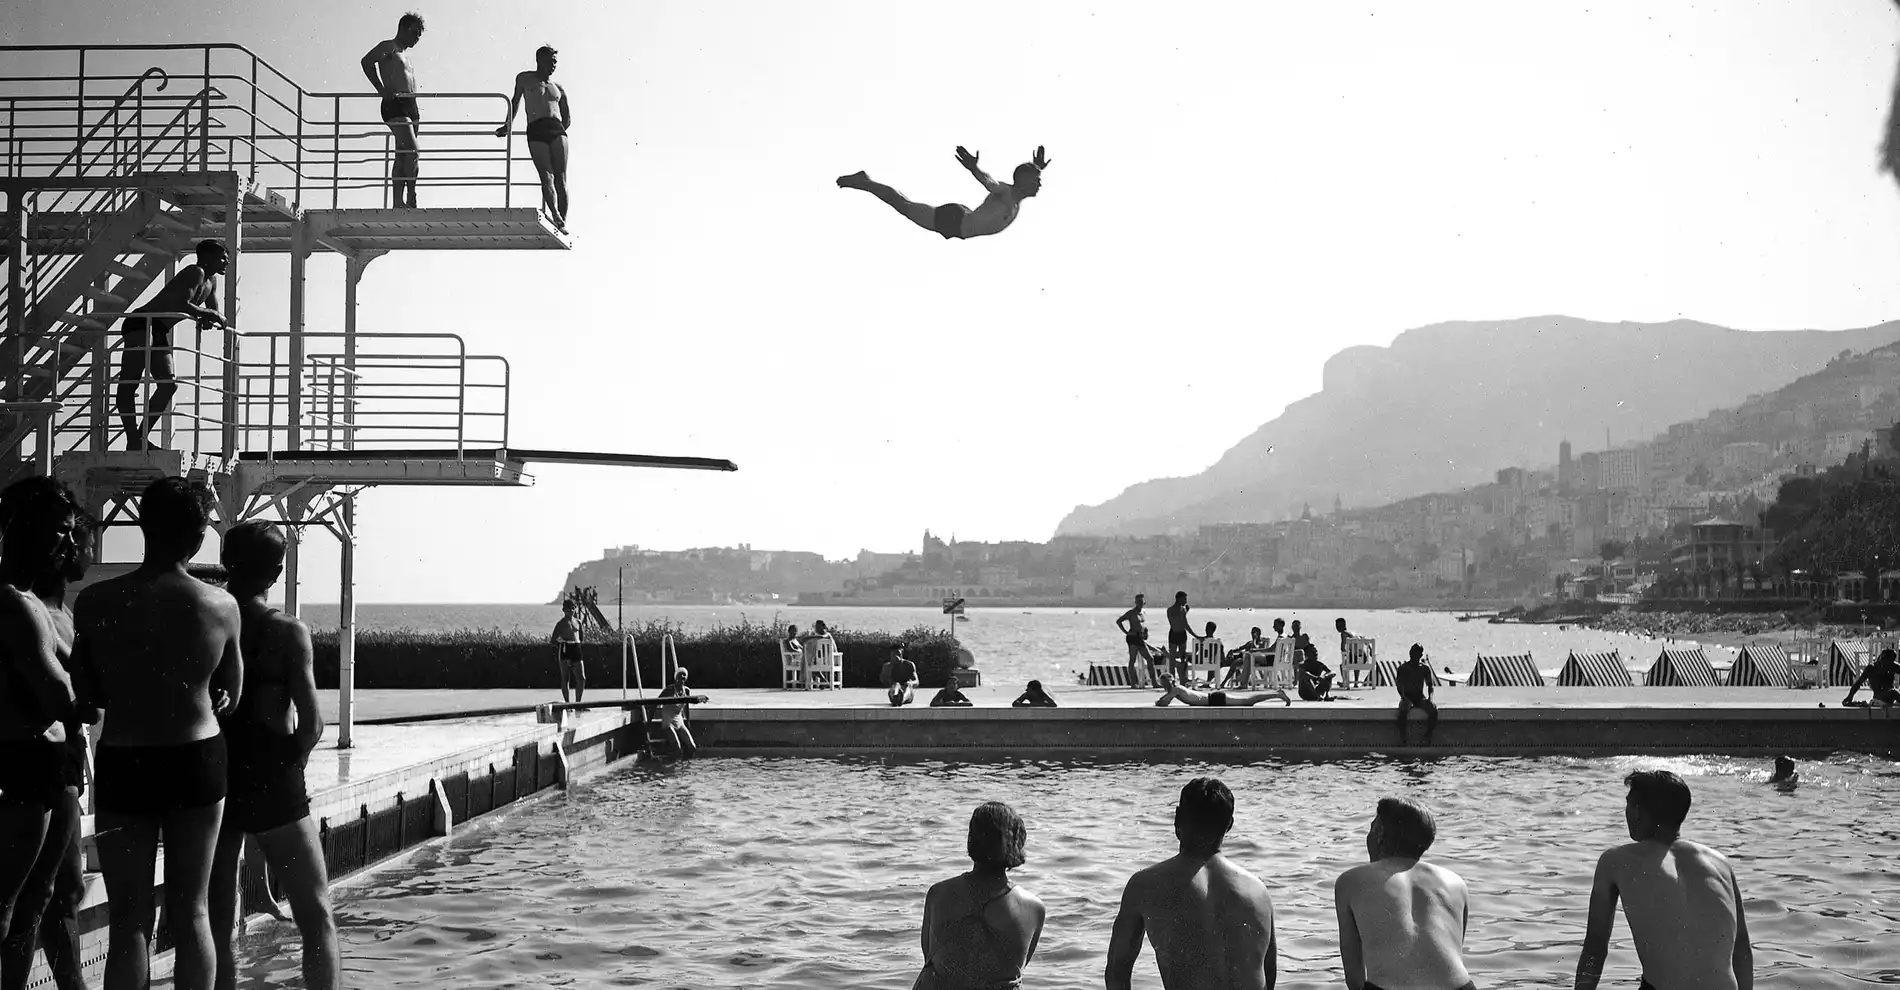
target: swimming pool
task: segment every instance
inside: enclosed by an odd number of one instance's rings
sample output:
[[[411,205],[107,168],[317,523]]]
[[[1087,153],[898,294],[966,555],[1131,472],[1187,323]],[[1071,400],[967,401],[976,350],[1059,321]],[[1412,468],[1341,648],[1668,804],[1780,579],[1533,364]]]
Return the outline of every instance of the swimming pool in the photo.
[[[1099,988],[1110,925],[1128,873],[1174,851],[1170,815],[1180,784],[1203,772],[1222,777],[1239,803],[1226,852],[1268,882],[1277,909],[1283,988],[1340,986],[1330,884],[1340,870],[1364,859],[1363,832],[1377,795],[1395,793],[1419,798],[1439,816],[1439,838],[1429,857],[1465,875],[1473,898],[1466,961],[1481,988],[1570,986],[1596,855],[1624,839],[1621,775],[1637,767],[1670,767],[1688,779],[1696,800],[1683,834],[1730,853],[1746,897],[1760,988],[1900,986],[1900,873],[1890,864],[1900,832],[1900,764],[1847,755],[1805,766],[1792,793],[1764,783],[1768,760],[1723,758],[1458,758],[1430,761],[1213,761],[1197,758],[1171,763],[1076,759],[956,763],[866,758],[711,758],[670,765],[623,766],[577,782],[569,795],[527,806],[336,893],[349,985],[477,988],[507,986],[907,988],[919,965],[918,928],[926,886],[966,868],[962,837],[971,807],[990,798],[1009,801],[1029,822],[1029,861],[1015,876],[1049,905],[1047,928],[1024,985],[1039,988]],[[277,923],[246,936],[242,986],[296,985],[296,931]],[[1603,986],[1633,986],[1639,973],[1620,917]],[[1151,951],[1144,949],[1134,985],[1158,988]]]

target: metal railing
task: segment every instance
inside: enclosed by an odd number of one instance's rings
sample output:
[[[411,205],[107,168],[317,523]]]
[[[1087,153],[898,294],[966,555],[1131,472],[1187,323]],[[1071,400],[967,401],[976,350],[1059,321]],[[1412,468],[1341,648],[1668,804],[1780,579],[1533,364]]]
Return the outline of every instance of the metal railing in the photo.
[[[188,45],[0,46],[0,114],[12,136],[5,173],[13,178],[78,174],[71,161],[111,162],[118,174],[161,171],[231,171],[276,190],[302,210],[387,206],[390,167],[395,158],[392,133],[381,119],[377,92],[309,92],[264,59],[236,44]],[[509,96],[492,92],[420,92],[412,94],[422,109],[419,189],[434,206],[502,207],[540,204],[539,183],[526,155],[514,155],[512,138],[497,138],[493,131],[507,115]],[[147,130],[163,130],[166,112],[189,109],[182,158],[155,164],[148,151]],[[158,95],[170,81],[184,81],[205,98]],[[116,100],[94,94],[94,90],[117,91],[131,83]]]

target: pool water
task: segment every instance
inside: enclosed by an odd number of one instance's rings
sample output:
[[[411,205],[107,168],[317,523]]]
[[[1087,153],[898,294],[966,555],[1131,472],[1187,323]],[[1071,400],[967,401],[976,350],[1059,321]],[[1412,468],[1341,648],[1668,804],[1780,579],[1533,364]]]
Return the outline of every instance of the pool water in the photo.
[[[1364,830],[1379,795],[1409,795],[1435,812],[1440,832],[1428,858],[1465,876],[1472,896],[1466,963],[1481,988],[1569,987],[1582,937],[1595,858],[1624,833],[1622,775],[1635,768],[1671,768],[1688,779],[1695,801],[1683,834],[1728,853],[1739,875],[1755,949],[1758,988],[1837,988],[1900,984],[1900,765],[1872,757],[1842,756],[1805,766],[1793,791],[1767,784],[1768,760],[1721,758],[1459,758],[1432,760],[1130,762],[1106,758],[963,763],[865,758],[709,758],[672,764],[624,766],[578,782],[571,792],[473,827],[397,866],[335,892],[348,985],[392,987],[908,988],[921,962],[918,931],[925,888],[968,867],[962,842],[970,810],[987,799],[1010,802],[1028,821],[1028,862],[1014,877],[1049,906],[1046,929],[1024,984],[1034,988],[1100,988],[1108,936],[1124,882],[1134,869],[1173,854],[1172,808],[1181,785],[1197,774],[1217,774],[1235,790],[1238,809],[1225,852],[1267,882],[1277,910],[1282,988],[1341,986],[1330,884],[1342,869],[1364,860]],[[245,937],[241,986],[299,986],[296,930],[278,922]],[[1640,973],[1620,911],[1603,986],[1634,986]],[[1144,948],[1134,986],[1159,988],[1151,950]]]

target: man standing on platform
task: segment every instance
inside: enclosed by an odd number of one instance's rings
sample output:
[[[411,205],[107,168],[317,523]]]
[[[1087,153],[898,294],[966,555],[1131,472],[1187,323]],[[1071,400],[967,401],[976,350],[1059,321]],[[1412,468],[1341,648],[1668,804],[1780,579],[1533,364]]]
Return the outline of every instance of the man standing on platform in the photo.
[[[544,45],[536,51],[536,70],[517,74],[507,118],[495,135],[507,138],[517,106],[526,103],[526,143],[542,186],[544,206],[557,229],[564,233],[568,206],[566,178],[568,148],[566,135],[571,128],[571,114],[564,88],[550,80],[559,60],[555,48]]]
[[[168,408],[177,389],[172,353],[172,330],[181,317],[139,314],[187,314],[202,327],[225,326],[218,299],[216,277],[227,270],[229,262],[226,246],[215,240],[202,240],[196,246],[197,263],[185,267],[169,280],[156,296],[124,318],[121,330],[123,343],[115,404],[126,436],[128,450],[152,449],[148,437]],[[136,407],[137,391],[148,368],[155,383],[142,430]]]
[[[581,703],[585,685],[585,674],[583,644],[579,626],[575,619],[576,606],[572,598],[564,598],[562,606],[563,616],[556,624],[550,638],[555,647],[557,664],[559,671],[561,692],[564,704],[570,701],[570,685],[572,690],[572,702]]]
[[[1167,639],[1169,661],[1177,680],[1187,680],[1188,646],[1192,633],[1188,618],[1190,610],[1187,593],[1183,591],[1177,591],[1174,602],[1165,612],[1169,626]]]
[[[362,58],[361,66],[373,89],[381,96],[380,117],[391,130],[396,150],[391,166],[392,205],[397,208],[417,208],[416,192],[419,175],[417,138],[421,116],[416,96],[416,74],[405,53],[417,44],[424,31],[423,17],[413,12],[401,15],[397,37],[379,43]]]
[[[1129,687],[1141,688],[1152,681],[1149,652],[1146,643],[1148,636],[1144,615],[1145,599],[1144,594],[1135,594],[1133,606],[1117,619],[1117,625],[1124,633],[1128,651]]]

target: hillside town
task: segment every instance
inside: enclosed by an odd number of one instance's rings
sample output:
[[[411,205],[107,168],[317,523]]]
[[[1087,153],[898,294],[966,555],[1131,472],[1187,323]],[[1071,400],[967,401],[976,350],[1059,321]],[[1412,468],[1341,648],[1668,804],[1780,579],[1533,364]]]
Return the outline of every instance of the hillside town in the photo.
[[[1209,603],[1285,600],[1361,601],[1388,605],[1561,596],[1617,599],[1670,589],[1704,596],[1765,592],[1892,598],[1900,589],[1900,570],[1855,575],[1865,585],[1843,589],[1831,574],[1814,587],[1794,588],[1801,575],[1774,574],[1767,561],[1777,542],[1764,517],[1785,479],[1814,476],[1856,457],[1892,458],[1900,409],[1900,344],[1857,353],[1843,351],[1823,371],[1648,437],[1590,450],[1566,439],[1543,467],[1500,467],[1491,483],[1454,492],[1426,494],[1379,507],[1302,506],[1280,521],[1212,524],[1147,536],[1060,536],[1048,541],[972,542],[925,533],[917,549],[898,553],[860,552],[854,560],[831,562],[814,553],[735,548],[662,551],[618,546],[570,575],[568,583],[614,588],[624,574],[628,601],[790,601],[878,604],[929,603],[941,598],[1101,603],[1144,592],[1153,598],[1184,590]]]

